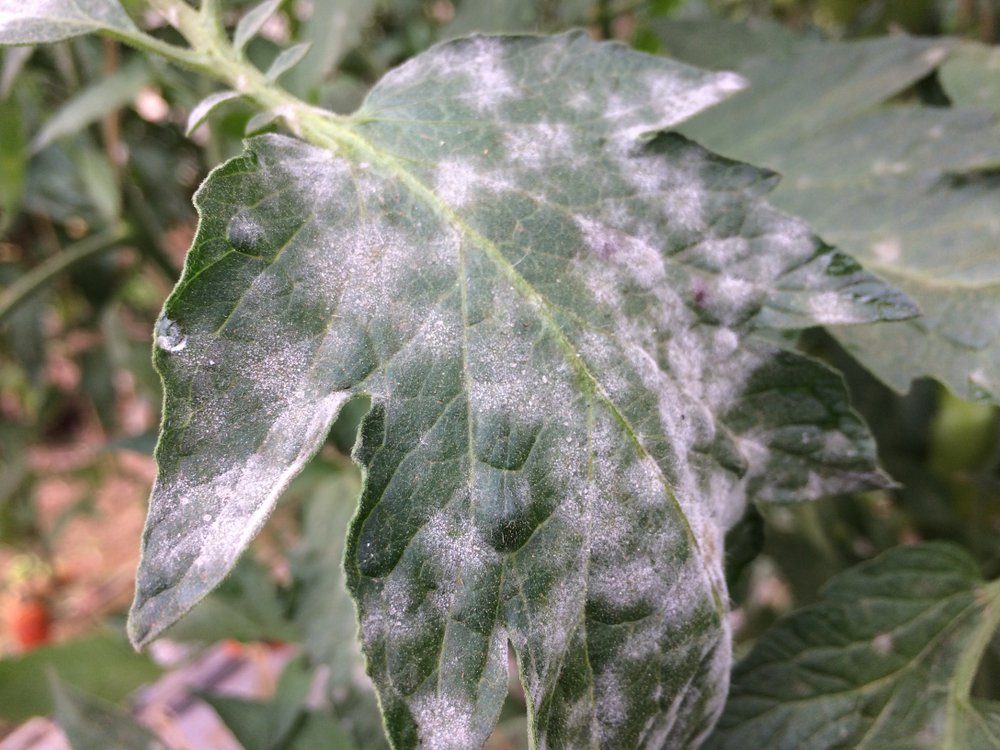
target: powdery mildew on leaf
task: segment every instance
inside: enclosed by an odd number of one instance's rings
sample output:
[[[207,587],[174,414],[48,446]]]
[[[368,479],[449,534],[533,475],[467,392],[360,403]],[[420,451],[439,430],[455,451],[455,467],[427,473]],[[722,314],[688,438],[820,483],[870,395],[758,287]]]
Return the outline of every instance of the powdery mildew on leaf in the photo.
[[[693,747],[708,733],[725,697],[730,660],[722,563],[723,531],[742,514],[748,493],[779,502],[881,484],[870,436],[848,405],[839,379],[817,363],[784,353],[750,336],[755,328],[910,315],[907,302],[758,198],[774,183],[770,174],[714,156],[682,137],[654,133],[733,90],[734,77],[706,73],[571,34],[552,38],[474,38],[441,45],[386,76],[356,115],[338,153],[279,136],[252,138],[246,154],[215,171],[197,196],[202,221],[181,282],[165,306],[161,333],[186,346],[155,354],[167,391],[159,462],[130,632],[144,643],[177,618],[222,577],[351,394],[368,393],[373,401],[355,454],[366,480],[346,552],[348,584],[359,605],[363,646],[392,739],[398,747],[467,748],[482,744],[497,719],[506,689],[508,642],[515,648],[538,746]]]
[[[918,377],[934,376],[964,399],[1000,403],[1000,273],[996,258],[1000,229],[1000,178],[995,171],[1000,157],[1000,116],[989,110],[991,81],[1000,80],[981,47],[961,44],[949,59],[955,40],[892,37],[848,42],[819,42],[791,37],[773,44],[775,29],[711,22],[662,26],[666,42],[684,35],[688,45],[673,48],[697,60],[720,38],[744,39],[742,44],[730,44],[729,64],[737,65],[752,83],[740,94],[684,124],[682,132],[720,153],[775,169],[786,177],[770,198],[776,206],[806,219],[816,231],[911,297],[921,308],[920,318],[886,325],[836,328],[830,332],[870,371],[901,393]],[[903,105],[893,99],[937,68],[953,107]],[[747,55],[741,61],[733,51],[742,48]],[[970,89],[983,93],[981,100]]]
[[[127,34],[137,32],[135,25],[117,0],[0,0],[0,44],[36,44],[57,41],[79,35],[106,30],[111,30]]]

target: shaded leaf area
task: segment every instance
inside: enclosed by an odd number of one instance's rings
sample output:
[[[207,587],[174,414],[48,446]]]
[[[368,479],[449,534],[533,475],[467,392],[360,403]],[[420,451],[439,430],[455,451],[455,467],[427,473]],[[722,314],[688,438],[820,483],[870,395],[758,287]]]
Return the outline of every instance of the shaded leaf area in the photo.
[[[964,398],[997,402],[1000,396],[1000,267],[996,250],[1000,235],[1000,124],[994,111],[963,106],[944,108],[901,102],[896,98],[944,63],[954,43],[950,40],[922,40],[902,36],[854,42],[788,41],[787,34],[770,27],[743,27],[716,22],[661,26],[665,50],[706,63],[696,40],[714,37],[718,28],[746,58],[731,54],[726,60],[750,80],[750,88],[682,126],[684,133],[720,153],[776,169],[784,176],[771,198],[776,205],[803,218],[822,236],[907,293],[923,311],[921,318],[886,325],[831,329],[840,343],[885,382],[903,393],[915,377],[933,376]],[[981,80],[986,68],[970,73],[967,65],[942,76],[948,92],[961,81]],[[771,46],[773,35],[784,35],[782,44]],[[685,44],[674,41],[684,32]]]
[[[91,124],[106,116],[108,111],[119,109],[133,101],[140,90],[151,82],[152,76],[147,64],[141,60],[134,60],[120,70],[83,89],[56,110],[32,140],[30,146],[31,154],[37,153],[58,139],[78,133]]]
[[[275,691],[275,699],[270,702],[253,701],[234,697],[210,695],[203,696],[246,750],[351,750],[356,746],[340,724],[332,717],[309,709],[307,701],[315,675],[303,658],[293,660],[285,667]]]
[[[304,505],[302,513],[303,539],[291,557],[296,593],[294,619],[299,628],[306,652],[313,662],[327,666],[327,696],[341,727],[349,732],[358,746],[368,748],[385,747],[382,723],[373,685],[364,673],[364,664],[357,637],[357,622],[355,606],[347,590],[343,562],[347,531],[357,506],[357,498],[360,493],[360,481],[354,472],[342,472],[317,486]]]
[[[506,693],[508,641],[517,654],[534,740],[542,744],[629,747],[697,745],[721,709],[730,664],[721,550],[723,530],[742,514],[747,495],[780,502],[884,484],[867,430],[848,405],[840,379],[818,363],[782,352],[751,335],[756,329],[903,318],[915,312],[907,300],[762,201],[773,175],[714,155],[681,137],[654,133],[731,93],[739,82],[573,34],[548,38],[474,38],[438,46],[386,76],[347,125],[309,126],[322,148],[275,135],[251,139],[246,154],[216,170],[196,197],[202,220],[182,279],[157,324],[156,364],[166,383],[165,414],[131,631],[138,644],[153,638],[219,582],[266,518],[280,492],[321,443],[341,406],[356,393],[373,401],[355,455],[367,480],[347,545],[347,581],[360,609],[362,643],[391,736],[398,747],[475,747],[487,739]]]
[[[940,69],[941,82],[951,102],[958,106],[986,108],[1000,112],[1000,47],[968,42],[964,42],[957,47]]]
[[[46,671],[50,671],[63,680],[102,699],[114,702],[120,700],[140,685],[155,679],[161,670],[146,656],[135,654],[121,637],[106,634],[92,636],[68,643],[39,648],[19,657],[0,660],[0,716],[11,722],[20,722],[32,716],[50,714],[53,708]],[[94,664],[101,664],[101,669],[95,669]]]
[[[1000,587],[984,583],[975,562],[959,547],[941,542],[895,548],[828,581],[822,602],[802,609],[775,624],[755,645],[749,656],[735,667],[729,701],[707,748],[769,747],[778,750],[821,750],[825,748],[922,748],[974,750],[998,747],[1000,704],[970,698],[969,690],[981,657],[1000,622]]]
[[[361,42],[365,29],[371,22],[378,5],[374,0],[356,0],[351,3],[316,3],[308,23],[303,25],[299,41],[312,44],[303,59],[283,80],[288,90],[310,101],[318,102],[324,100],[323,87],[333,85],[326,81],[337,70],[343,58]]]
[[[288,550],[291,578],[287,585],[280,587],[269,570],[248,553],[242,558],[224,582],[168,630],[171,641],[206,643],[228,639],[247,641],[288,641],[302,643],[314,675],[321,675],[330,716],[310,722],[325,724],[335,718],[340,728],[335,736],[349,734],[358,746],[373,747],[384,746],[382,723],[372,683],[364,674],[364,665],[357,638],[356,609],[346,588],[343,564],[344,547],[349,523],[356,509],[361,483],[356,473],[319,460],[312,462],[287,491],[282,502],[296,507],[303,537]],[[252,708],[258,704],[215,697],[213,703],[238,737],[242,730],[256,734],[256,724],[271,726],[274,717],[260,715]],[[233,722],[216,704],[220,701],[236,707]],[[299,662],[289,667],[289,679],[304,670]],[[353,433],[345,443],[350,446],[354,438]]]
[[[138,29],[117,0],[17,0],[0,0],[0,44],[37,44],[57,41],[89,33],[106,31],[115,32],[125,36],[138,35]]]
[[[500,4],[486,0],[464,0],[457,5],[454,17],[441,31],[443,37],[462,36],[473,32],[490,33],[517,33],[562,30],[570,27],[583,25],[593,19],[595,3],[591,0],[511,0]]]
[[[112,704],[81,691],[53,677],[50,682],[55,711],[55,719],[65,734],[72,750],[165,750],[167,746],[126,712]]]

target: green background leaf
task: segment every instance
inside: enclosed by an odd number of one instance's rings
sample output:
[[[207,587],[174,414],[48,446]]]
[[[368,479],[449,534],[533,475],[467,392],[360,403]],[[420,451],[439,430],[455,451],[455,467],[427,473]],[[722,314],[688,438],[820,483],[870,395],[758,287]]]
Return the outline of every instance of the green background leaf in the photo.
[[[736,54],[728,59],[751,83],[747,90],[681,126],[684,133],[719,153],[778,170],[784,177],[770,198],[777,206],[807,220],[817,233],[908,294],[924,314],[910,322],[830,329],[839,342],[881,379],[903,393],[915,377],[934,376],[963,398],[998,402],[1000,395],[1000,266],[996,263],[1000,212],[1000,123],[994,113],[983,109],[935,107],[892,101],[945,61],[955,42],[895,37],[853,42],[800,41],[769,49],[774,29],[741,27],[719,22],[700,22],[684,46],[670,43],[692,26],[663,25],[664,46],[706,62],[698,42],[719,32],[747,40],[733,47],[748,54],[741,61]],[[963,80],[969,69],[956,67],[943,81]]]
[[[997,583],[984,584],[974,560],[959,547],[941,542],[897,548],[831,579],[824,588],[824,601],[793,613],[769,630],[755,645],[749,656],[737,665],[727,707],[706,749],[765,747],[777,750],[843,748],[873,749],[915,747],[943,750],[984,750],[997,747],[999,703],[970,700],[969,690],[981,656],[1000,623],[1000,588]]]
[[[112,704],[83,692],[53,677],[50,682],[55,711],[55,718],[73,750],[166,750],[166,746],[153,734],[124,711]]]
[[[117,636],[100,634],[67,643],[39,648],[22,656],[0,660],[0,715],[10,721],[21,721],[35,715],[46,715],[52,711],[53,706],[47,681],[47,671],[54,671],[59,678],[87,692],[110,701],[118,701],[141,684],[154,680],[160,673],[159,668],[146,656],[135,654],[124,640]],[[95,664],[102,665],[100,669],[95,668]]]

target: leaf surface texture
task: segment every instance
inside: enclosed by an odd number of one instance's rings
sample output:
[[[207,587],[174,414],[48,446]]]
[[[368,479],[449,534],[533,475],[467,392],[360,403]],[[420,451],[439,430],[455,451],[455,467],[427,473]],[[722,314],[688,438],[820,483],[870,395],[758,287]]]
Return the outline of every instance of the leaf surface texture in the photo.
[[[366,480],[346,548],[347,585],[359,605],[363,649],[396,747],[475,747],[487,739],[506,693],[508,643],[517,655],[535,739],[540,746],[684,747],[698,744],[722,707],[730,663],[721,549],[723,531],[741,515],[748,495],[778,503],[884,484],[867,430],[848,405],[840,379],[818,363],[780,351],[752,335],[757,329],[910,317],[910,302],[761,200],[774,175],[714,156],[681,136],[658,132],[725,96],[741,84],[733,75],[708,73],[572,34],[554,37],[471,38],[440,45],[385,76],[348,124],[330,128],[328,145],[271,135],[248,140],[247,153],[215,170],[196,197],[202,220],[184,273],[157,326],[156,364],[165,381],[165,414],[131,631],[139,644],[156,635],[218,583],[265,519],[285,485],[319,447],[341,406],[355,394],[373,400],[354,453]]]

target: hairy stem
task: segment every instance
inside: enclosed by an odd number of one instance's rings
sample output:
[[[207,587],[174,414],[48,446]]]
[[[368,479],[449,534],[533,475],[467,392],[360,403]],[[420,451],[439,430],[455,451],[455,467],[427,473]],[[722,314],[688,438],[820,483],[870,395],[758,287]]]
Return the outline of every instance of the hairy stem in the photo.
[[[199,13],[182,0],[148,0],[151,7],[161,13],[180,33],[190,45],[190,50],[183,50],[188,60],[197,60],[199,70],[230,87],[262,109],[274,111],[285,120],[290,130],[312,144],[362,154],[367,158],[373,156],[366,141],[346,125],[352,120],[313,106],[299,99],[269,80],[237,51],[228,38],[211,1],[207,0]],[[164,55],[169,59],[192,67],[189,62],[179,61],[174,53]]]

